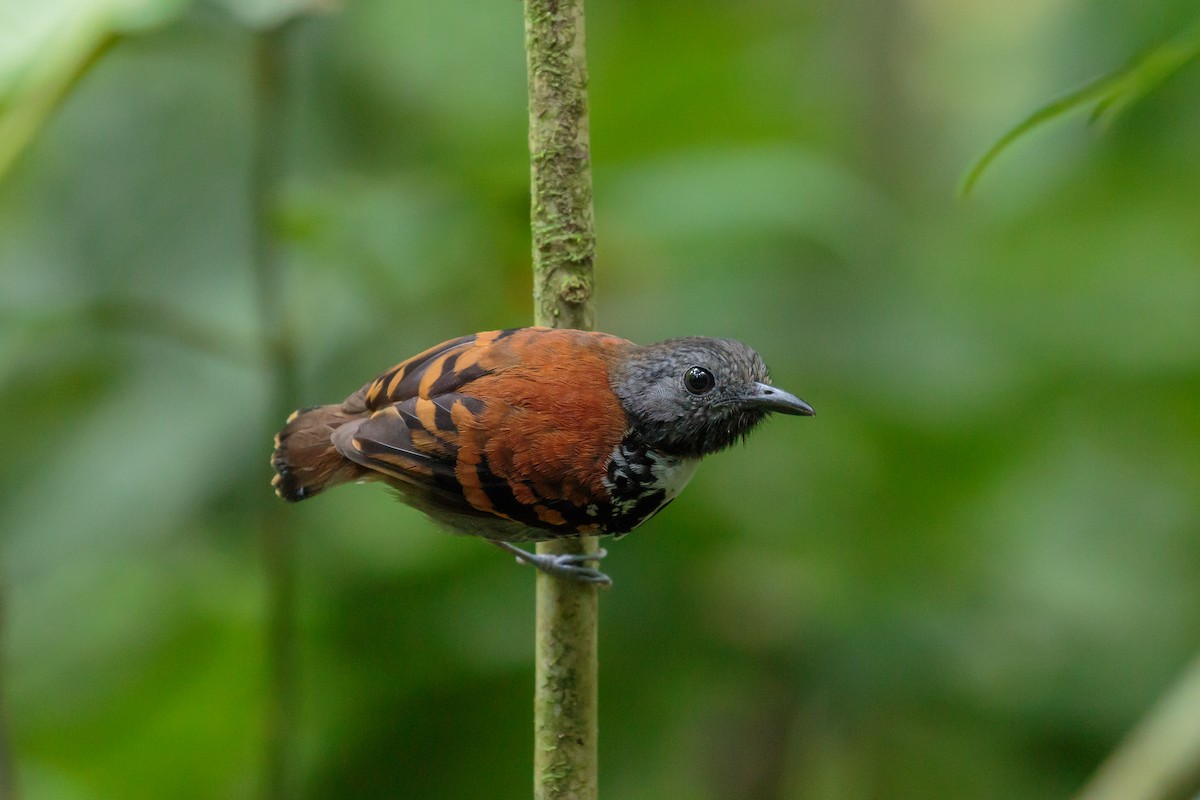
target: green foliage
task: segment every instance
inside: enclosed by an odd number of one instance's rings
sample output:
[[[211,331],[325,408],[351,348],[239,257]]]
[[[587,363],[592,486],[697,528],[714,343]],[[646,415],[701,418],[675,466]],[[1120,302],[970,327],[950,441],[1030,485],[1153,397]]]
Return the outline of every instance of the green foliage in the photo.
[[[31,142],[74,85],[107,51],[127,37],[142,35],[178,18],[190,6],[198,4],[197,0],[64,0],[31,4],[22,0],[0,0],[0,19],[6,27],[0,50],[0,181],[26,146]],[[277,25],[300,13],[326,7],[324,0],[211,0],[246,25],[258,28]]]
[[[1076,90],[1039,108],[1002,136],[973,164],[963,181],[961,191],[968,194],[991,163],[1014,142],[1037,127],[1080,108],[1092,106],[1091,121],[1110,120],[1151,92],[1180,69],[1200,55],[1200,16],[1192,24],[1174,36],[1152,48],[1120,69],[1096,79]]]
[[[955,179],[978,142],[1098,59],[1113,64],[1164,25],[1162,4],[886,4],[879,15],[845,4],[689,2],[590,4],[589,25],[599,328],[642,341],[695,333],[741,337],[764,353],[777,383],[814,404],[814,420],[773,419],[744,446],[706,461],[686,493],[604,561],[617,586],[601,599],[601,785],[621,800],[959,798],[1070,797],[1193,658],[1200,638],[1200,422],[1199,70],[1179,70],[1084,153],[1067,126],[1028,140],[969,205],[955,197]],[[266,681],[264,580],[257,529],[270,495],[269,382],[252,295],[249,190],[254,116],[253,31],[208,3],[122,39],[79,77],[0,183],[0,560],[5,616],[0,678],[25,800],[256,797],[262,781]],[[454,334],[528,322],[530,293],[525,71],[519,3],[358,1],[297,27],[278,217],[290,268],[282,301],[298,344],[301,405],[341,398],[397,360]],[[483,544],[442,534],[376,486],[350,486],[286,510],[298,548],[298,777],[304,798],[520,797],[529,795],[534,576]]]
[[[0,7],[0,18],[5,24],[4,46],[0,48],[0,179],[10,169],[13,161],[35,136],[69,90],[85,71],[122,38],[155,27],[176,16],[186,0],[64,0],[57,2],[31,4],[15,0],[6,0]]]

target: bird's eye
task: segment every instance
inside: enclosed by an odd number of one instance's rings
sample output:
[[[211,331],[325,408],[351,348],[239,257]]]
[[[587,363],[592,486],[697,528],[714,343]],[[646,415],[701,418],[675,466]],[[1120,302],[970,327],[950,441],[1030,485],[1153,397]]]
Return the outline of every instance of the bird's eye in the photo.
[[[711,372],[701,367],[693,366],[686,371],[684,377],[684,383],[687,390],[691,393],[697,395],[702,395],[712,390],[715,385],[715,379]]]

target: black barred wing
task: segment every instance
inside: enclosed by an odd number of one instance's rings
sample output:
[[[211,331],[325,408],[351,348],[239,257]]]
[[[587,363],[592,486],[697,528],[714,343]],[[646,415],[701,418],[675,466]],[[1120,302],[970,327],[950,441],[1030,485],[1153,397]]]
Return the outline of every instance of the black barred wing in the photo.
[[[413,398],[381,408],[368,418],[338,428],[332,439],[341,455],[383,476],[386,481],[400,491],[406,501],[455,528],[478,535],[509,540],[547,538],[559,535],[571,535],[596,529],[601,506],[538,495],[528,482],[514,481],[496,474],[485,453],[473,446],[470,433],[465,442],[459,430],[473,419],[484,413],[485,404],[477,398],[455,392],[430,399]],[[607,517],[608,503],[601,504]]]
[[[516,333],[531,329],[508,329],[474,334],[443,342],[391,368],[362,389],[357,395],[368,410],[377,410],[390,404],[416,397],[430,398],[456,391],[472,380],[512,365],[516,360],[511,348],[494,346]]]

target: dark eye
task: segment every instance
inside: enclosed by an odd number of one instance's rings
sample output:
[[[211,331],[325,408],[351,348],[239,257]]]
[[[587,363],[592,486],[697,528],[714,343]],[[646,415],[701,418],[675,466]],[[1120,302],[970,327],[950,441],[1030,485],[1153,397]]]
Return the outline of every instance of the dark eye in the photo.
[[[690,393],[698,395],[704,394],[712,390],[715,384],[715,379],[711,372],[701,367],[693,366],[687,370],[684,376],[684,383],[686,388]]]

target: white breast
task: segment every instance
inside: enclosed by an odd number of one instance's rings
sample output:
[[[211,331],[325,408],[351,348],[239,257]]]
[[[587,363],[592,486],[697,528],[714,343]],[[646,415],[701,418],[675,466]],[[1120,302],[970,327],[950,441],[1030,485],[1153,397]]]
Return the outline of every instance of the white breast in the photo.
[[[678,457],[663,456],[650,452],[652,482],[648,485],[655,490],[663,490],[665,494],[664,500],[668,502],[676,498],[686,486],[693,476],[699,463],[699,459]]]

